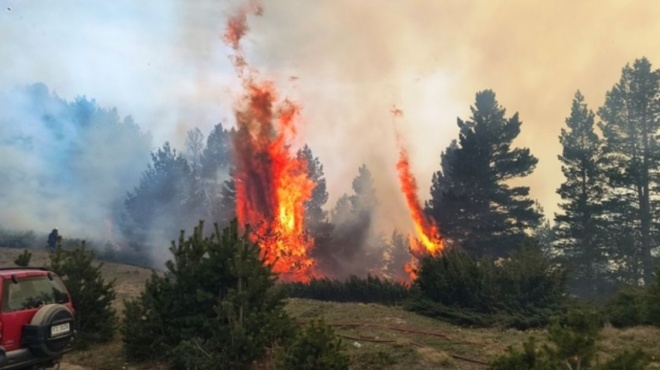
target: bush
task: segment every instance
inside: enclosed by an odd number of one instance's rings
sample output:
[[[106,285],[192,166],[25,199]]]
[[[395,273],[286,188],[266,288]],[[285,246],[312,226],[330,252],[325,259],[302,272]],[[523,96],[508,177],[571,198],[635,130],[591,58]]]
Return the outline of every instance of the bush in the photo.
[[[24,232],[0,229],[0,246],[8,248],[30,248],[34,247],[37,243],[37,238],[36,234],[32,231],[28,231]]]
[[[645,353],[641,350],[637,349],[638,350],[632,351],[625,350],[606,363],[600,368],[603,370],[641,370],[646,369],[650,362],[649,355]]]
[[[32,253],[27,250],[23,250],[25,251],[17,257],[14,261],[15,265],[21,267],[28,267],[32,256]]]
[[[641,288],[629,286],[623,288],[616,292],[612,298],[606,303],[606,310],[610,323],[614,326],[619,328],[646,324],[648,315],[646,305],[647,295],[645,290]]]
[[[73,249],[64,249],[60,244],[50,256],[50,269],[55,272],[61,277],[69,291],[75,311],[76,324],[78,332],[75,344],[80,348],[92,343],[106,342],[113,338],[116,327],[116,316],[111,304],[115,298],[114,286],[115,281],[105,282],[100,271],[103,264],[94,264],[95,253],[87,248],[83,241],[80,246]]]
[[[388,305],[397,305],[402,303],[411,296],[411,291],[409,287],[400,283],[369,275],[365,278],[360,278],[353,275],[344,281],[325,278],[321,279],[312,279],[307,283],[288,283],[283,285],[286,287],[290,297],[314,299],[318,300],[342,302],[378,303]]]
[[[596,344],[600,337],[599,333],[603,326],[603,322],[599,313],[589,310],[573,310],[561,319],[555,319],[552,324],[548,329],[548,339],[555,346],[546,348],[546,352],[552,357],[557,359],[568,366],[572,369],[589,368],[594,361],[597,349]]]
[[[643,306],[643,310],[642,317],[645,313],[647,318],[645,321],[655,326],[660,326],[660,268],[658,268],[655,273],[655,281],[650,284],[646,291],[645,298],[645,305]]]
[[[136,361],[153,361],[162,360],[164,356],[171,347],[167,343],[164,336],[165,330],[165,322],[157,309],[160,303],[159,299],[165,289],[162,285],[164,280],[152,271],[152,275],[145,285],[145,289],[138,299],[132,299],[124,301],[123,320],[120,327],[125,355],[128,359]]]
[[[231,226],[220,233],[216,225],[214,234],[203,238],[203,223],[195,229],[193,235],[186,240],[182,231],[178,243],[172,243],[171,251],[174,258],[166,263],[167,272],[162,276],[153,274],[139,298],[126,303],[124,323],[121,328],[125,352],[130,360],[157,360],[169,362],[172,369],[216,369],[218,363],[229,369],[244,369],[265,354],[265,349],[284,339],[293,337],[293,324],[283,309],[285,292],[275,286],[276,278],[270,266],[265,265],[260,255],[259,247],[248,240],[247,235],[239,236],[237,222],[233,221]]]
[[[490,370],[553,370],[558,369],[556,362],[549,357],[545,348],[537,348],[535,337],[530,337],[527,342],[523,344],[523,350],[519,351],[514,347],[509,347],[508,353],[498,358],[491,363],[489,367]]]
[[[278,368],[284,370],[311,370],[315,369],[340,370],[346,370],[349,366],[349,357],[342,348],[341,340],[336,337],[331,327],[325,324],[323,320],[312,321],[304,328],[300,330],[293,341],[280,356],[278,363]]]
[[[421,296],[412,301],[408,306],[411,310],[431,316],[443,318],[458,324],[484,326],[499,324],[523,329],[547,325],[550,317],[561,313],[565,308],[566,271],[555,268],[544,256],[539,249],[529,246],[513,253],[508,260],[498,261],[489,258],[475,259],[461,251],[451,250],[438,257],[427,257],[421,260],[414,286],[421,292]]]
[[[554,319],[552,324],[548,329],[547,344],[537,348],[535,338],[531,337],[523,345],[523,350],[519,351],[514,347],[510,347],[506,354],[496,359],[490,364],[489,369],[494,370],[557,370],[564,369],[575,370],[580,369],[619,370],[644,370],[648,364],[648,356],[639,349],[632,352],[625,351],[616,355],[610,360],[600,365],[597,356],[597,346],[603,324],[603,320],[599,313],[583,309],[571,311],[560,319]]]
[[[655,281],[645,287],[625,286],[615,293],[606,305],[609,319],[613,326],[618,327],[625,327],[650,324],[656,326],[660,326],[660,267],[655,274]]]

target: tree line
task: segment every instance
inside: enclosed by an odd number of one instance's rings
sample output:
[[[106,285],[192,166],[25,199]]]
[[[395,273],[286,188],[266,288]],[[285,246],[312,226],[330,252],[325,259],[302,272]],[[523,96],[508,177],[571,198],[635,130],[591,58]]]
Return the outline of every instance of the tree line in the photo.
[[[620,78],[606,94],[604,104],[595,113],[587,105],[581,92],[577,90],[559,137],[563,150],[559,157],[565,179],[557,190],[561,198],[559,214],[546,216],[522,180],[533,172],[539,161],[529,149],[512,146],[523,125],[518,113],[508,115],[491,89],[477,92],[469,119],[458,119],[459,135],[440,155],[439,169],[434,173],[425,212],[437,222],[448,246],[461,249],[477,257],[505,258],[522,245],[534,244],[555,258],[555,262],[569,269],[574,293],[586,296],[608,295],[620,284],[646,285],[651,281],[657,258],[660,176],[659,178],[660,74],[645,57],[623,67]],[[111,196],[105,196],[103,204],[129,245],[146,259],[149,244],[164,244],[177,237],[167,233],[192,226],[198,220],[208,220],[227,227],[235,215],[235,190],[232,177],[234,131],[218,123],[206,138],[198,128],[189,131],[181,152],[166,143],[144,158],[147,137],[128,118],[121,121],[115,110],[106,110],[83,97],[70,104],[44,90],[43,84],[27,88],[28,105],[38,107],[30,118],[42,121],[58,161],[49,163],[56,167],[40,173],[37,180],[50,186],[94,198],[94,188],[110,180],[93,169],[93,154],[102,149],[105,154],[112,145],[123,160],[110,163],[113,176],[123,178],[123,196],[113,186]],[[374,179],[366,165],[360,166],[352,183],[352,193],[340,196],[334,206],[328,207],[328,195],[322,162],[307,144],[295,154],[307,161],[309,177],[318,184],[306,206],[306,223],[316,242],[313,253],[325,275],[342,278],[356,273],[384,271],[388,277],[404,277],[403,267],[409,260],[407,238],[398,230],[387,236],[374,230],[372,218],[378,207]],[[43,149],[43,138],[20,125],[21,115],[3,117],[0,146],[27,155]],[[0,177],[10,184],[29,176],[24,166],[0,166]],[[96,150],[84,145],[95,138],[114,137],[120,132],[121,142],[108,142]],[[135,143],[132,153],[123,153],[122,143]],[[148,165],[138,178],[135,174],[139,162]],[[4,98],[3,102],[26,104],[24,100]]]

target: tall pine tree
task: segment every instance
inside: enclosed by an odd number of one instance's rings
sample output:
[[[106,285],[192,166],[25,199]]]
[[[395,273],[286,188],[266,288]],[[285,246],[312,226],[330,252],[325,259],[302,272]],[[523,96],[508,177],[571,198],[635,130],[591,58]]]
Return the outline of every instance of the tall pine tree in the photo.
[[[509,185],[511,181],[531,174],[538,161],[527,148],[511,148],[512,141],[519,135],[521,124],[517,113],[509,118],[505,117],[505,109],[499,105],[492,90],[477,92],[475,106],[471,107],[472,117],[469,121],[457,120],[460,131],[458,145],[451,146],[442,156],[442,170],[434,174],[431,189],[431,198],[427,203],[427,210],[436,221],[446,239],[461,246],[469,252],[480,255],[485,254],[504,256],[528,239],[527,232],[536,227],[541,219],[540,211],[533,200],[529,198],[529,187]]]
[[[233,159],[233,138],[235,134],[235,129],[228,130],[223,128],[222,124],[217,124],[207,138],[206,146],[203,151],[200,159],[201,165],[201,173],[204,180],[206,194],[209,200],[208,205],[208,212],[213,222],[218,222],[221,227],[226,227],[235,216],[235,194],[234,181],[231,168]]]
[[[652,252],[654,245],[654,236],[659,228],[653,222],[657,215],[657,207],[650,192],[657,190],[658,184],[660,153],[658,142],[658,130],[660,126],[660,71],[652,69],[651,63],[644,57],[623,68],[620,80],[607,94],[605,103],[598,113],[602,120],[599,125],[605,138],[604,156],[610,187],[607,195],[606,216],[615,231],[617,265],[622,266],[623,272],[622,278],[633,283],[643,282],[651,284],[654,267]]]
[[[308,176],[316,185],[312,193],[312,197],[305,203],[305,211],[306,225],[313,228],[321,224],[326,221],[327,215],[323,208],[328,199],[328,195],[325,177],[324,176],[323,166],[318,157],[314,157],[310,147],[307,145],[297,151],[297,159],[303,159],[307,162]]]
[[[143,243],[162,236],[169,240],[175,236],[167,233],[185,226],[188,203],[187,195],[190,188],[190,178],[191,170],[185,158],[167,143],[152,154],[152,162],[143,174],[139,184],[133,192],[129,192],[125,201],[126,213],[129,219],[124,225],[127,237],[132,241]]]
[[[599,165],[601,154],[601,141],[594,131],[594,113],[589,110],[582,94],[578,90],[573,100],[570,116],[565,120],[567,128],[562,128],[559,140],[563,147],[562,155],[558,156],[565,179],[557,191],[563,201],[559,205],[563,212],[555,215],[556,245],[561,252],[561,258],[571,269],[573,286],[580,295],[597,295],[606,268],[607,260],[603,235],[602,215],[603,179]]]

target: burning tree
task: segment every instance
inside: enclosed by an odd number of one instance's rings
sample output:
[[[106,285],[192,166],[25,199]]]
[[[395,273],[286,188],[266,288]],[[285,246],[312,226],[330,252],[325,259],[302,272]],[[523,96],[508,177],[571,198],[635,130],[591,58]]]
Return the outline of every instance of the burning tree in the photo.
[[[290,100],[278,101],[276,90],[272,82],[259,80],[255,72],[249,69],[240,47],[240,40],[247,31],[247,12],[261,13],[259,7],[245,8],[237,15],[229,19],[224,40],[235,52],[234,63],[245,93],[236,110],[237,132],[234,138],[234,161],[235,165],[234,182],[236,198],[236,214],[241,225],[250,224],[254,230],[253,239],[258,240],[267,263],[272,264],[274,272],[279,273],[281,279],[300,281],[308,280],[313,275],[314,261],[309,255],[314,242],[305,230],[305,203],[309,201],[316,185],[308,176],[308,164],[304,157],[297,157],[290,152],[290,143],[295,136],[299,106]]]

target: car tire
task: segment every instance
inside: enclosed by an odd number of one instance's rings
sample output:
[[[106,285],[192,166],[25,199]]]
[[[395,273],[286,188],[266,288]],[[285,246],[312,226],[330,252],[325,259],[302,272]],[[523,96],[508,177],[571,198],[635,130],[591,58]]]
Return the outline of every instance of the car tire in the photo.
[[[40,357],[53,357],[61,355],[64,351],[70,345],[73,338],[74,330],[74,318],[72,313],[66,306],[59,304],[48,304],[40,308],[32,319],[30,324],[23,327],[23,341],[35,356]],[[55,337],[51,337],[51,327],[55,325],[65,324],[68,323],[70,329],[68,333],[62,334]]]

